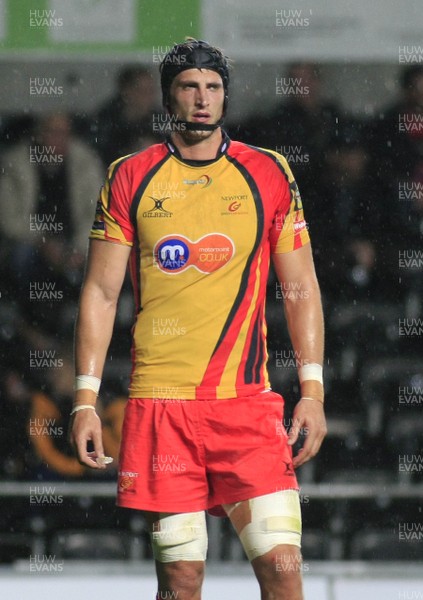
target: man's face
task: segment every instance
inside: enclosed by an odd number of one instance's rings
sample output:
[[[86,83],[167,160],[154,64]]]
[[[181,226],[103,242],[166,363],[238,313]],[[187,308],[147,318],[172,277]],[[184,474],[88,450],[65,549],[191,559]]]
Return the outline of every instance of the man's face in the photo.
[[[59,114],[55,114],[47,117],[43,120],[40,126],[39,137],[39,142],[47,146],[54,148],[53,152],[57,155],[65,155],[68,150],[71,133],[71,125],[68,117]]]
[[[206,69],[188,69],[178,74],[172,82],[170,90],[170,112],[180,120],[195,123],[216,124],[222,116],[224,100],[224,91],[222,79],[217,72]],[[183,136],[193,140],[205,139],[211,135],[213,131],[187,131],[183,132]]]

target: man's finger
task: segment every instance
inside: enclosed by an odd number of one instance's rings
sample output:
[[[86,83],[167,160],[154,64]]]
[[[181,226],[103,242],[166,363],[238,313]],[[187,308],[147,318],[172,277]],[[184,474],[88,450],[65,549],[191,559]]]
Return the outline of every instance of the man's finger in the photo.
[[[77,441],[77,451],[78,459],[80,463],[90,467],[91,468],[100,468],[99,466],[91,455],[95,453],[87,453],[87,442],[91,440],[91,436],[86,438],[81,436]]]
[[[95,430],[93,433],[93,440],[94,450],[96,457],[101,459],[104,458],[104,452],[102,440],[102,435],[101,430]],[[100,463],[96,462],[97,466],[101,468],[105,468],[105,464],[100,461]]]
[[[288,445],[292,446],[293,445],[297,442],[303,424],[303,420],[294,417],[292,425],[289,432],[288,439]]]
[[[311,449],[308,445],[308,438],[306,442],[304,445],[299,451],[297,455],[293,458],[293,463],[294,467],[296,467],[300,466],[309,460],[315,454],[312,454]]]
[[[293,460],[294,467],[300,466],[315,456],[318,452],[322,443],[325,433],[320,428],[315,431],[309,431],[308,435],[306,439],[303,447],[296,456]]]

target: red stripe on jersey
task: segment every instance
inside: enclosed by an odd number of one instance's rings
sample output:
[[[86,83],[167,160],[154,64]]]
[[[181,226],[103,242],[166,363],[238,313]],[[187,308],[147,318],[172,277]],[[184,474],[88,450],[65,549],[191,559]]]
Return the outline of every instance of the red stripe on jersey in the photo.
[[[244,290],[243,289],[241,302],[221,342],[215,351],[209,362],[201,383],[201,387],[211,388],[215,388],[219,386],[224,371],[226,367],[227,362],[237,340],[242,326],[246,319],[252,303],[247,301],[247,296],[246,292],[254,288],[256,281],[257,261],[258,259],[257,254],[255,258],[251,263],[247,283]],[[245,381],[241,378],[236,384],[236,387],[245,385]],[[195,396],[199,399],[203,396],[198,388]],[[247,353],[249,345],[247,342],[244,349],[243,356]],[[236,300],[239,302],[239,295]],[[256,311],[253,311],[253,318]],[[252,327],[254,324],[252,317]]]
[[[300,212],[297,212],[295,217],[294,226],[294,238],[293,249],[295,250],[302,247],[303,243],[301,239],[301,232],[306,228],[306,224],[303,217]]]
[[[246,369],[251,370],[251,374],[250,383],[263,383],[264,379],[262,370],[257,378],[257,365],[259,358],[265,352],[264,343],[265,345],[264,324],[264,309],[266,282],[263,278],[263,262],[260,271],[260,289],[256,301],[256,305],[250,321],[246,342],[237,373],[236,386],[238,387],[246,384]],[[256,339],[253,341],[254,329],[257,323],[259,324],[256,334]],[[253,361],[251,365],[247,364],[249,360],[249,357],[253,357]]]

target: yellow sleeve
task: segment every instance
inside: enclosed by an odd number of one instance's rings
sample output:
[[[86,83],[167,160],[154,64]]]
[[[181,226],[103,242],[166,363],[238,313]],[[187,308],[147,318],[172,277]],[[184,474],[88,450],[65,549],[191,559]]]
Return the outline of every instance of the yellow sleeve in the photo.
[[[286,193],[288,196],[289,208],[286,212],[281,211],[277,213],[274,225],[276,232],[272,237],[272,253],[281,253],[290,252],[299,248],[310,242],[308,231],[308,227],[304,217],[303,205],[300,193],[292,172],[286,160],[282,155],[275,153],[277,159],[286,175],[288,182],[286,186]]]
[[[133,225],[130,218],[130,200],[128,191],[129,187],[124,175],[119,169],[121,164],[121,160],[111,164],[104,184],[101,189],[96,208],[95,218],[90,234],[90,238],[113,242],[129,246],[133,246],[134,234]]]

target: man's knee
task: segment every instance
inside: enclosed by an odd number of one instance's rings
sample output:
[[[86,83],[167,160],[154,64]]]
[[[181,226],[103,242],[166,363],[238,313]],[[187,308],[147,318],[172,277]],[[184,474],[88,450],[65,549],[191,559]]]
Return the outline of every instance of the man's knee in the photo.
[[[303,562],[301,552],[299,547],[291,545],[278,545],[270,551],[265,554],[254,559],[252,562],[253,567],[267,573],[270,578],[277,580],[288,579],[302,573],[303,569]]]
[[[178,561],[171,563],[164,563],[156,562],[156,568],[160,588],[173,591],[173,597],[180,598],[187,592],[191,595],[198,593],[201,589],[204,577],[204,562],[200,561]],[[170,592],[166,598],[172,598]]]
[[[252,562],[252,564],[262,592],[278,599],[303,600],[302,585],[302,576],[303,564],[300,550],[297,546],[289,545],[279,545],[267,553],[256,558]]]

